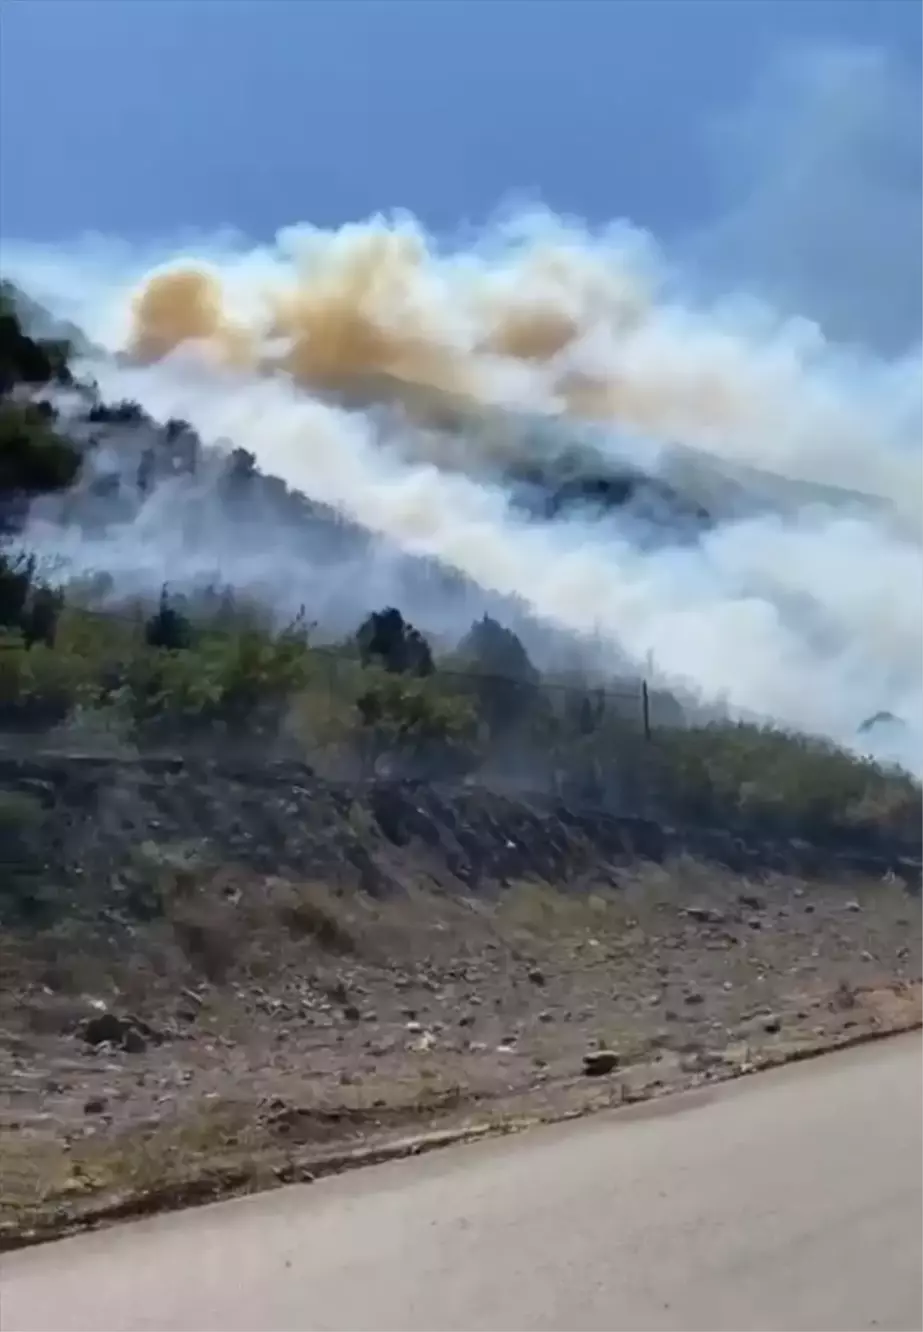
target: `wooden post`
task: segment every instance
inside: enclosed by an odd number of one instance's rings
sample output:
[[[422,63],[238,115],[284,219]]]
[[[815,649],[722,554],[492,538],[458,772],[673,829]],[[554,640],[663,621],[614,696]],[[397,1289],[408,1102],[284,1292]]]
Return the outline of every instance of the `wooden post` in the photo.
[[[642,680],[641,687],[642,718],[643,732],[645,741],[651,741],[650,707],[649,688],[646,680]]]

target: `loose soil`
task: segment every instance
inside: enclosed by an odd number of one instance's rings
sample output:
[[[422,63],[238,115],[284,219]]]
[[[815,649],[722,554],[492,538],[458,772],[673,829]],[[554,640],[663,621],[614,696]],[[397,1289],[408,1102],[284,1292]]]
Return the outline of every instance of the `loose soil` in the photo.
[[[919,1025],[921,1014],[921,912],[917,881],[855,875],[809,881],[786,873],[742,873],[687,856],[582,871],[556,883],[527,877],[471,887],[432,875],[433,863],[406,849],[389,870],[401,887],[385,896],[292,873],[270,877],[244,865],[172,868],[158,883],[160,910],[135,920],[111,905],[125,887],[116,873],[90,909],[2,933],[0,1012],[0,1247],[32,1242],[116,1217],[263,1187],[473,1133],[580,1113],[749,1072],[768,1063]]]

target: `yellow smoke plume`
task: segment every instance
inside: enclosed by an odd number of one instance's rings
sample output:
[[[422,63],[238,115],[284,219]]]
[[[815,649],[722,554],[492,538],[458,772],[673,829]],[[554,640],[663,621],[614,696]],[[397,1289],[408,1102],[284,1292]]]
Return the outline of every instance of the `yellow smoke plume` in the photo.
[[[237,315],[220,271],[188,260],[150,275],[134,295],[130,352],[144,362],[160,359],[184,344],[197,343],[226,366],[288,372],[304,387],[358,391],[377,384],[421,410],[420,389],[429,389],[476,404],[554,407],[644,430],[670,429],[675,420],[694,415],[705,425],[727,426],[739,409],[735,396],[713,371],[649,363],[621,369],[618,352],[636,342],[651,314],[651,299],[635,275],[611,256],[588,256],[544,241],[497,265],[435,256],[418,232],[401,224],[374,223],[317,238],[290,264],[251,279],[246,315]],[[607,364],[587,367],[587,348],[593,340],[608,347]]]

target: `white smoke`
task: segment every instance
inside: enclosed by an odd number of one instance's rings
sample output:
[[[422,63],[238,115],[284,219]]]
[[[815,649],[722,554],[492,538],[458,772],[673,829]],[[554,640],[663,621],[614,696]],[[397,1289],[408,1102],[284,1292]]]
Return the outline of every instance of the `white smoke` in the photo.
[[[720,526],[695,546],[644,552],[603,525],[575,521],[544,525],[528,524],[515,515],[503,490],[430,465],[411,465],[384,447],[364,416],[320,403],[286,380],[216,370],[183,356],[152,369],[101,376],[104,391],[130,394],[158,416],[179,415],[193,422],[207,442],[229,438],[256,453],[262,466],[413,554],[435,558],[491,591],[521,600],[538,617],[582,635],[592,635],[641,664],[652,661],[659,674],[708,698],[722,697],[733,708],[779,719],[789,725],[849,742],[863,718],[885,707],[909,723],[907,749],[914,747],[920,732],[920,605],[923,600],[923,569],[917,544],[859,517],[827,508],[809,508],[786,517],[762,517]]]

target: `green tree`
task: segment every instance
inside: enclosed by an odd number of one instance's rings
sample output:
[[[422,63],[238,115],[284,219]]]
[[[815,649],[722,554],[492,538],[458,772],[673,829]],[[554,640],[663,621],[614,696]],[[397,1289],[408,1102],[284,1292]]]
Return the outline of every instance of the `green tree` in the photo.
[[[158,610],[146,621],[144,633],[145,642],[149,648],[170,651],[179,651],[188,650],[193,644],[193,629],[190,621],[170,603],[167,588],[162,588]]]
[[[529,716],[543,710],[539,687],[540,677],[518,636],[485,614],[472,625],[453,655],[448,669],[459,674],[458,687],[476,702],[478,714],[486,724],[492,738],[503,737],[521,726]]]
[[[391,673],[423,677],[431,675],[434,670],[432,651],[424,636],[400,614],[398,609],[390,607],[381,612],[372,612],[359,628],[355,637],[362,665],[378,664]]]
[[[477,721],[470,701],[446,691],[441,685],[439,675],[423,678],[394,673],[374,666],[368,669],[366,686],[357,696],[356,707],[362,729],[359,738],[360,754],[368,768],[375,769],[386,757],[397,774],[404,772],[436,779],[459,775],[470,768],[474,759]]]
[[[0,551],[0,628],[17,630],[21,628],[22,619],[31,590],[35,572],[35,558],[22,554],[11,554]]]
[[[5,395],[18,384],[34,386],[47,384],[53,380],[61,367],[62,346],[58,343],[53,350],[49,345],[31,337],[23,330],[18,312],[15,288],[8,282],[0,281],[0,395]]]
[[[53,429],[48,414],[41,406],[0,401],[0,504],[18,499],[30,499],[38,495],[67,489],[77,477],[82,461],[79,449]]]

